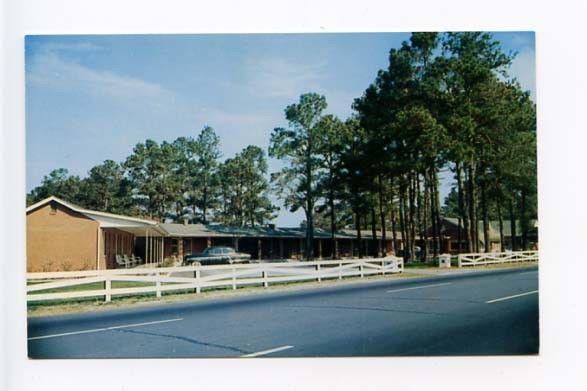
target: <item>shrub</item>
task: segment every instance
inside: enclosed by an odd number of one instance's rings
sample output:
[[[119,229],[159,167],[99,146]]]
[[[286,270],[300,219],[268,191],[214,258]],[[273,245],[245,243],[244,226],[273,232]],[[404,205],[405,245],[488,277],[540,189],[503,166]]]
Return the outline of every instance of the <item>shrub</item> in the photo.
[[[61,270],[64,271],[71,271],[72,269],[72,264],[68,261],[63,261],[61,264]]]

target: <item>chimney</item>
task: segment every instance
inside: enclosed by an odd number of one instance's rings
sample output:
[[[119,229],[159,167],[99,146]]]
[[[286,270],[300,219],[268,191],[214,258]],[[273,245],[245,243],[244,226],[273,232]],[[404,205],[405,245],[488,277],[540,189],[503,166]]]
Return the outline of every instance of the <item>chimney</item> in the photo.
[[[188,225],[189,223],[189,219],[187,218],[183,218],[183,225]]]

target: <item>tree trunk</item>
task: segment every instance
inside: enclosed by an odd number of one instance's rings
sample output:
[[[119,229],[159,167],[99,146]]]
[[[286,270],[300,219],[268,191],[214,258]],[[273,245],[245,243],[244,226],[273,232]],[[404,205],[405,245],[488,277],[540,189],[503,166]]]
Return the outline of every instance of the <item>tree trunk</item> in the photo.
[[[481,189],[481,197],[483,220],[483,228],[485,252],[487,253],[491,251],[490,247],[489,226],[488,209],[485,183],[483,182]]]
[[[469,223],[468,208],[465,204],[465,200],[463,179],[462,174],[463,170],[462,165],[458,162],[456,162],[456,166],[458,194],[458,201],[460,213],[463,221],[463,229],[465,236],[465,242],[467,250],[469,253],[473,252],[472,247],[472,243],[470,237]]]
[[[330,216],[330,225],[331,233],[332,247],[333,245],[332,252],[332,259],[336,259],[338,256],[338,245],[336,239],[336,229],[337,231],[336,223],[336,219],[334,205],[334,195],[331,189],[329,198]],[[331,184],[332,187],[332,181]]]
[[[422,198],[421,191],[420,174],[416,173],[415,178],[415,187],[417,211],[416,216],[416,225],[420,239],[421,248],[422,250],[420,254],[421,260],[424,261],[426,260],[425,244],[422,241],[424,237],[425,224],[422,218]]]
[[[499,225],[500,245],[500,251],[503,252],[505,251],[505,247],[503,229],[503,218],[501,208],[501,202],[498,200],[496,203],[498,217]]]
[[[470,229],[471,231],[470,236],[473,243],[473,251],[479,253],[478,226],[477,214],[476,205],[475,176],[475,164],[471,163],[468,168],[468,185],[469,207],[469,214],[471,222],[470,225]]]
[[[509,202],[509,210],[511,237],[511,241],[512,251],[516,251],[517,249],[516,227],[515,215],[514,210],[514,204],[512,199],[510,199]]]
[[[433,236],[433,254],[436,259],[441,251],[441,221],[439,209],[440,208],[439,204],[437,191],[438,183],[435,168],[431,166],[429,174],[430,181],[429,185],[430,191],[430,204],[432,224]]]
[[[373,247],[372,254],[374,257],[378,257],[378,253],[379,255],[381,250],[380,246],[380,242],[377,240],[376,225],[376,216],[375,209],[372,205],[371,210],[371,223],[372,239],[372,243]]]
[[[306,211],[306,241],[305,258],[309,261],[313,260],[313,214],[311,211],[313,207],[312,203],[308,200],[307,204],[310,211]]]
[[[528,239],[527,241],[528,227],[529,223],[527,217],[526,208],[527,200],[527,196],[526,191],[522,190],[521,192],[520,207],[520,216],[522,240],[522,249],[527,252],[528,248]]]
[[[207,224],[207,199],[208,195],[207,188],[204,188],[203,207],[202,211],[203,213],[203,223],[206,224]]]
[[[406,222],[406,214],[405,185],[400,183],[399,211],[400,223],[402,231],[403,258],[405,262],[408,262],[411,256],[410,251],[408,230]]]
[[[462,241],[462,218],[460,214],[459,213],[457,224],[457,231],[458,253],[460,253],[462,249],[461,247]]]
[[[397,232],[395,206],[393,200],[394,200],[393,187],[393,183],[391,183],[390,186],[390,196],[391,212],[390,210],[391,216],[391,224],[392,234],[393,252],[396,257],[397,255]]]
[[[432,167],[432,176],[433,180],[432,187],[433,191],[432,192],[433,197],[435,214],[436,224],[436,229],[437,229],[436,233],[438,253],[437,256],[442,250],[442,231],[441,233],[442,222],[440,212],[440,200],[438,188],[439,186],[438,175],[435,167]]]
[[[362,242],[361,233],[361,223],[360,212],[358,211],[354,214],[356,215],[356,219],[355,223],[356,231],[358,246],[358,258],[362,258],[362,245],[361,240]]]
[[[382,234],[381,241],[382,245],[381,246],[381,254],[384,258],[387,254],[387,245],[385,213],[385,208],[384,206],[385,202],[383,190],[383,182],[380,174],[378,178],[379,180],[379,208],[380,222]]]
[[[408,214],[408,222],[410,234],[410,259],[415,259],[415,237],[416,233],[415,220],[415,194],[414,183],[412,174],[409,174],[408,179],[408,195],[409,205]]]
[[[430,175],[425,173],[423,178],[424,182],[423,209],[423,219],[422,230],[423,250],[423,254],[425,261],[428,256],[429,252],[428,233],[428,221],[432,221],[432,227],[433,233],[435,230],[435,220],[433,216],[430,191]],[[430,217],[429,219],[428,211],[430,205]],[[432,254],[435,254],[434,249]]]

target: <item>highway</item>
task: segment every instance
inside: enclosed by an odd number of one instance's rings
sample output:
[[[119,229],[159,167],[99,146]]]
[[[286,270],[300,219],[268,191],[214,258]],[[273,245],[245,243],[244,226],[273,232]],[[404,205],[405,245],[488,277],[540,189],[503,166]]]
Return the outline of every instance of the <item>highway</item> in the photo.
[[[494,355],[537,354],[539,349],[538,268],[522,268],[476,272],[466,274],[397,280],[364,282],[312,289],[189,302],[162,304],[90,313],[34,318],[28,320],[28,348],[30,358],[107,358],[268,357],[413,356],[448,355]]]

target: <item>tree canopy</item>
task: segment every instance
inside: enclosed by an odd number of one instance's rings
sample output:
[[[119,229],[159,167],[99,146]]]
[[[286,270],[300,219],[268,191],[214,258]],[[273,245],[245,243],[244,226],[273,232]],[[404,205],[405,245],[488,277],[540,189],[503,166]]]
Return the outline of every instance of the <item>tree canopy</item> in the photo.
[[[458,251],[488,251],[489,220],[498,220],[502,239],[504,217],[512,222],[513,249],[528,248],[529,221],[537,217],[536,144],[536,107],[529,95],[508,72],[515,55],[504,51],[490,33],[476,32],[434,33],[415,33],[398,47],[389,51],[388,66],[374,75],[374,80],[352,104],[353,114],[348,118],[338,118],[329,112],[326,97],[314,92],[302,93],[298,101],[285,107],[283,114],[288,126],[274,128],[270,134],[268,151],[250,144],[234,156],[222,161],[221,141],[212,127],[206,126],[195,136],[180,137],[171,142],[148,140],[137,143],[130,155],[120,163],[108,160],[92,168],[84,179],[70,173],[64,168],[53,170],[26,196],[29,203],[54,195],[93,209],[117,213],[146,215],[161,220],[223,223],[241,226],[263,225],[275,218],[278,208],[271,202],[275,195],[290,212],[304,210],[306,231],[305,258],[313,259],[314,226],[330,229],[332,240],[340,228],[355,228],[361,244],[361,230],[370,228],[373,242],[380,237],[378,248],[356,247],[357,254],[385,255],[387,234],[391,233],[394,252],[403,254],[407,261],[438,256],[441,250],[441,221],[443,216],[458,219]],[[453,174],[450,192],[441,207],[441,171]],[[267,156],[280,161],[281,169],[270,173]],[[521,241],[517,242],[515,221],[520,221]]]

